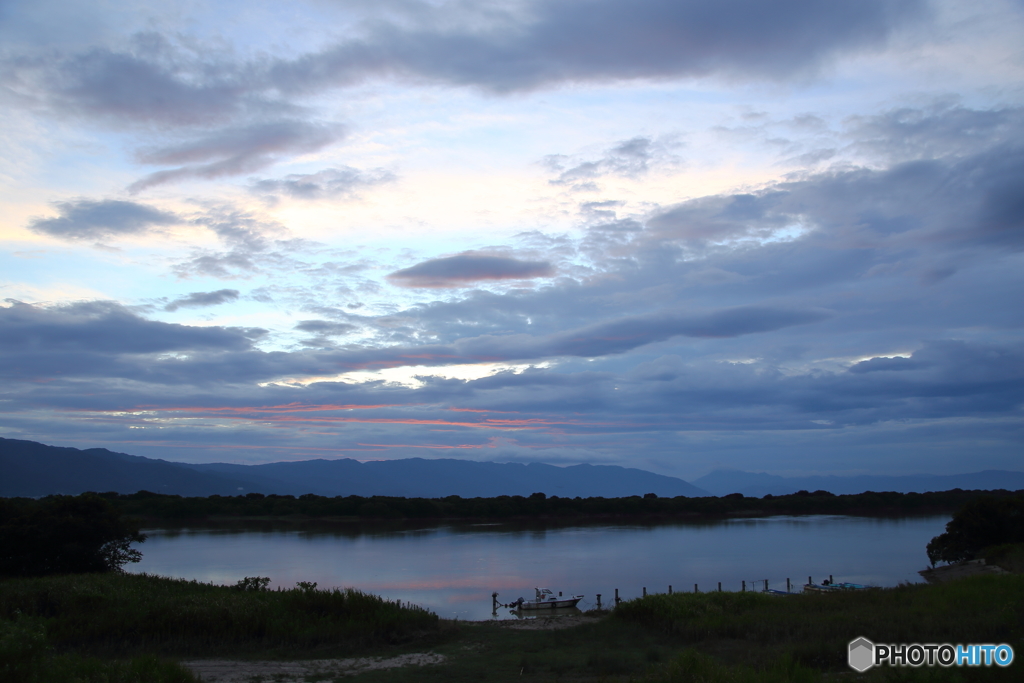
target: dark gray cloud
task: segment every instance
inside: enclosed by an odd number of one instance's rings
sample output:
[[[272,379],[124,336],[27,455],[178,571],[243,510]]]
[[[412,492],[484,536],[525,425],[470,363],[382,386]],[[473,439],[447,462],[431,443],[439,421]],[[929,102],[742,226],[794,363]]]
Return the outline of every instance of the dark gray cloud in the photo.
[[[54,69],[46,74],[57,106],[93,115],[118,124],[141,122],[169,126],[205,126],[231,120],[254,108],[264,109],[268,103],[252,96],[250,77],[244,67],[234,66],[224,55],[219,61],[215,53],[202,55],[172,43],[165,37],[154,33],[143,33],[136,36],[129,47],[121,51],[99,48],[58,59]]]
[[[164,306],[164,311],[173,312],[181,308],[192,308],[213,306],[237,300],[241,294],[238,290],[230,289],[222,289],[217,291],[207,292],[193,292],[184,297],[175,300]]]
[[[365,171],[346,166],[339,168],[329,168],[310,174],[292,174],[280,179],[266,179],[257,181],[250,185],[250,191],[262,195],[283,195],[295,198],[311,200],[349,196],[353,195],[361,188],[395,181],[396,177],[392,172],[382,169],[376,169]]]
[[[507,280],[518,280],[552,276],[555,270],[550,263],[542,261],[526,261],[508,257],[466,254],[429,260],[410,267],[393,272],[387,276],[389,281],[402,287],[431,288],[441,288],[464,287],[476,282]]]
[[[645,345],[679,336],[695,338],[725,338],[777,330],[787,327],[819,322],[830,316],[823,311],[791,310],[759,306],[745,306],[703,314],[694,314],[690,312],[663,312],[604,321],[584,328],[564,331],[545,337],[534,337],[529,335],[487,336],[459,340],[454,346],[465,356],[480,358],[527,359],[563,356],[596,357],[622,353]]]
[[[79,199],[65,202],[56,202],[52,205],[58,210],[60,216],[53,218],[33,218],[27,226],[33,231],[68,240],[99,240],[146,233],[158,228],[183,222],[177,215],[139,203],[115,200],[98,200]]]
[[[47,354],[60,354],[85,351],[108,355],[129,354],[147,354],[196,350],[242,351],[252,347],[251,337],[262,335],[266,330],[213,327],[192,327],[145,320],[113,302],[94,301],[58,307],[47,308],[16,302],[7,307],[0,307],[0,349],[12,357],[28,355],[45,358]]]
[[[360,329],[357,325],[333,321],[319,320],[304,320],[295,325],[294,330],[310,333],[314,335],[299,342],[305,346],[315,348],[328,349],[335,346],[334,338],[350,334]]]
[[[846,135],[853,140],[851,147],[856,151],[869,153],[872,157],[891,163],[925,158],[929,159],[975,154],[1003,143],[1017,144],[1024,129],[1024,107],[1003,107],[981,110],[939,103],[927,108],[900,108],[879,115],[851,117],[846,123]]]
[[[781,230],[821,229],[837,244],[866,240],[878,247],[884,242],[895,248],[922,246],[928,241],[940,241],[950,245],[974,245],[1016,249],[1024,248],[1024,204],[1020,199],[1024,190],[1024,148],[1006,145],[961,158],[910,161],[881,170],[857,169],[821,173],[798,182],[780,183],[755,193],[700,198],[663,210],[648,218],[646,239],[677,240],[692,246],[708,246],[738,239],[770,239]]]
[[[294,115],[298,110],[287,98],[355,84],[371,77],[403,77],[505,92],[576,82],[700,77],[713,74],[779,78],[811,72],[840,54],[882,45],[896,29],[927,19],[926,0],[836,0],[824,4],[813,0],[782,0],[768,4],[755,0],[638,0],[625,4],[616,0],[586,0],[571,3],[537,0],[513,12],[490,12],[489,21],[453,22],[440,20],[445,8],[417,13],[401,25],[379,21],[365,25],[364,36],[291,59],[259,59],[244,64],[229,52],[192,44],[176,44],[155,33],[139,34],[125,50],[94,49],[87,52],[11,63],[12,70],[44,73],[40,78],[21,76],[23,83],[41,82],[56,109],[93,115],[112,122],[181,127],[210,127],[233,121]],[[236,172],[240,162],[225,159],[192,169],[193,174]],[[170,179],[154,175],[150,182]]]
[[[768,5],[754,0],[640,0],[626,4],[612,0],[590,0],[576,3],[532,2],[514,19],[480,30],[399,28],[395,26],[377,26],[365,40],[344,43],[324,51],[272,66],[269,74],[278,87],[292,92],[353,83],[371,74],[407,75],[455,84],[474,85],[498,91],[510,91],[572,81],[603,81],[620,79],[692,77],[718,73],[763,77],[782,77],[815,69],[821,62],[840,53],[882,44],[895,28],[925,17],[926,3],[916,0],[876,0],[821,3],[810,0],[786,0]]]
[[[133,193],[159,184],[192,178],[208,179],[254,172],[274,163],[284,156],[317,151],[339,140],[344,135],[340,127],[293,120],[227,128],[183,144],[140,152],[137,157],[140,162],[148,164],[186,164],[177,168],[155,172],[133,183],[128,189]]]

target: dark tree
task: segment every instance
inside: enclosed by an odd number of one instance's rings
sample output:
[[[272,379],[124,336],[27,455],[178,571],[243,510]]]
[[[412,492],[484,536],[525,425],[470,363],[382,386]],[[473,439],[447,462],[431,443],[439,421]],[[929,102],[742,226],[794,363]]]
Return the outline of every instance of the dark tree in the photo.
[[[120,512],[106,499],[92,492],[76,496],[51,496],[38,501],[22,500],[3,500],[0,504],[0,575],[26,576],[65,573],[120,571],[124,564],[141,560],[141,552],[130,547],[132,543],[142,543],[145,539],[135,524],[121,517]]]
[[[927,554],[932,565],[940,561],[948,563],[962,562],[973,559],[985,548],[1006,543],[1024,543],[1024,497],[1011,497],[999,498],[984,496],[971,501],[958,511],[946,526],[946,532],[933,538],[927,545]]]

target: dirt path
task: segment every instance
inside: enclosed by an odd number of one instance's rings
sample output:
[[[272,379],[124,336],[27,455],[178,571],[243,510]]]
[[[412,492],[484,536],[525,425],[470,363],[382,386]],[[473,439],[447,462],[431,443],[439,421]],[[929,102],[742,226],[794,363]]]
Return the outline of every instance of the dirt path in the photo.
[[[415,653],[388,658],[364,658],[281,661],[199,660],[180,662],[207,683],[250,683],[261,680],[270,683],[304,683],[308,677],[329,677],[326,679],[359,674],[367,671],[408,666],[422,666],[442,663],[445,659],[443,655],[431,653]]]
[[[515,630],[557,630],[569,628],[589,623],[596,623],[601,617],[581,615],[562,616],[539,617],[531,619],[475,622],[485,624],[491,624],[503,628]]]

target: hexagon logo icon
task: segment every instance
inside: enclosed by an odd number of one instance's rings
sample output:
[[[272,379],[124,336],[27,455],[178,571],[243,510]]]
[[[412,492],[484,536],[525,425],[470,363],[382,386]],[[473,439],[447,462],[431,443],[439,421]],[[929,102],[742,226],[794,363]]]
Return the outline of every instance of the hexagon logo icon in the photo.
[[[849,643],[848,659],[848,663],[850,667],[858,672],[863,672],[872,667],[874,658],[874,644],[862,636]]]

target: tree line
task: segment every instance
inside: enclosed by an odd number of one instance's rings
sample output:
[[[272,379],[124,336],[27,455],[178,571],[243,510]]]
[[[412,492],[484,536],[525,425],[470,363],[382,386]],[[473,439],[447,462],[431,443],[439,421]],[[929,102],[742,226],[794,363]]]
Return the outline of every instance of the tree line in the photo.
[[[835,495],[825,491],[804,491],[782,496],[746,497],[738,493],[720,497],[659,497],[654,494],[616,498],[568,498],[535,493],[529,496],[414,498],[375,496],[268,495],[253,493],[235,496],[186,497],[141,491],[133,494],[99,493],[126,516],[154,521],[199,520],[223,517],[261,518],[325,518],[426,520],[437,519],[478,519],[501,520],[555,518],[574,519],[622,517],[676,518],[680,519],[740,515],[749,516],[791,514],[837,514],[898,515],[952,512],[984,493],[997,498],[1016,495],[1008,491],[983,492],[954,489],[949,491],[922,493],[872,492],[849,495]]]
[[[463,498],[456,496],[434,499],[373,496],[264,495],[259,493],[231,496],[186,497],[141,491],[133,494],[87,493],[78,496],[58,495],[38,499],[0,498],[0,576],[15,576],[120,571],[125,564],[139,561],[142,553],[131,545],[146,540],[139,530],[139,522],[214,521],[219,518],[271,518],[359,520],[399,519],[420,520],[463,519],[561,519],[581,521],[614,518],[684,519],[791,514],[920,514],[958,510],[942,534],[932,539],[926,548],[930,562],[960,562],[974,558],[992,546],[1024,543],[1024,491],[953,491],[923,493],[869,492],[852,495],[835,495],[825,491],[801,491],[787,496],[746,497],[738,493],[720,497],[659,497],[654,494],[616,498],[567,498],[536,493],[529,496],[502,496],[490,498]]]

